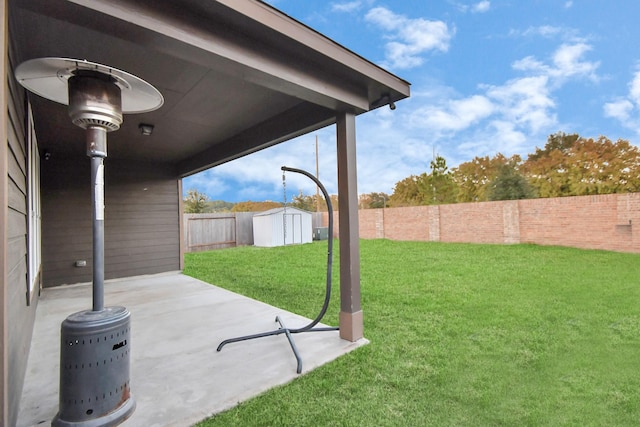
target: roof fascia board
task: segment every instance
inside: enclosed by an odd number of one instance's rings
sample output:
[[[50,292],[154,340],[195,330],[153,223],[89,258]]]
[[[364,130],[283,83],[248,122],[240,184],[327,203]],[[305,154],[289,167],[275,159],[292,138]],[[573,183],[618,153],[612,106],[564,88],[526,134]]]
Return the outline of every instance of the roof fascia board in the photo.
[[[280,92],[336,110],[350,110],[360,113],[369,110],[370,106],[365,91],[349,87],[345,82],[338,79],[329,80],[318,73],[314,74],[281,60],[271,57],[257,49],[223,38],[192,23],[170,16],[165,15],[142,5],[126,0],[66,0],[66,1],[129,23],[157,34],[157,38],[145,38],[144,43],[150,44],[153,48],[211,68],[220,67],[220,58],[226,60],[226,72],[240,73],[249,81]],[[194,56],[191,49],[185,49],[185,45],[196,48],[199,54]],[[178,43],[167,43],[168,38]],[[117,36],[127,37],[120,32]],[[138,38],[132,42],[141,42]],[[202,55],[203,51],[211,55]]]
[[[346,66],[404,95],[409,97],[409,83],[352,51],[339,44],[308,26],[259,0],[240,1],[234,0],[216,0],[220,3],[292,39],[336,61],[340,62]]]

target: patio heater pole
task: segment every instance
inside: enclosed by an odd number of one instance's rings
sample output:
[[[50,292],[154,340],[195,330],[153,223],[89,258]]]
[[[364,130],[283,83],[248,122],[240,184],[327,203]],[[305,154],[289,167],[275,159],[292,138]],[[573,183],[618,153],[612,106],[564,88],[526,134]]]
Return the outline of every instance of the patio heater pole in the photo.
[[[106,129],[96,126],[87,128],[86,132],[87,140],[87,153],[91,160],[91,164],[93,220],[93,311],[102,311],[104,308],[104,159],[106,156]]]
[[[27,61],[17,67],[15,73],[18,81],[28,90],[50,100],[67,105],[72,123],[85,130],[86,151],[91,160],[93,255],[92,309],[73,313],[62,322],[61,333],[59,411],[52,421],[52,427],[93,427],[116,426],[131,416],[136,406],[130,387],[130,357],[131,339],[130,312],[123,306],[104,307],[104,278],[105,274],[104,251],[104,185],[104,159],[107,155],[107,132],[118,130],[123,121],[123,112],[137,113],[155,110],[163,104],[163,97],[153,86],[137,77],[120,70],[92,62],[63,58],[40,58]]]

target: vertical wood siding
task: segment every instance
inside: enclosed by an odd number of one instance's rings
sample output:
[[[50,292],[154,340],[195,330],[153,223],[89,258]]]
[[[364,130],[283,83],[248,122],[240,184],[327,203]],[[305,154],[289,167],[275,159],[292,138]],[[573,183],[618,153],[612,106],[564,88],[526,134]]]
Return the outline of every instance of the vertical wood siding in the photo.
[[[178,183],[173,167],[163,164],[115,160],[107,158],[105,162],[105,279],[180,270],[180,222]],[[89,157],[80,156],[73,158],[57,158],[53,152],[51,159],[42,163],[43,273],[45,287],[71,283],[88,282],[92,281],[92,222]],[[86,267],[75,267],[75,261],[86,261]]]
[[[27,299],[28,282],[27,277],[28,262],[27,257],[27,178],[28,168],[25,132],[25,109],[24,92],[13,77],[11,57],[9,61],[10,66],[6,77],[8,86],[7,135],[8,188],[7,225],[7,283],[8,291],[6,304],[9,322],[7,341],[8,351],[8,418],[11,426],[16,423],[30,345],[38,298],[32,298],[29,305]]]

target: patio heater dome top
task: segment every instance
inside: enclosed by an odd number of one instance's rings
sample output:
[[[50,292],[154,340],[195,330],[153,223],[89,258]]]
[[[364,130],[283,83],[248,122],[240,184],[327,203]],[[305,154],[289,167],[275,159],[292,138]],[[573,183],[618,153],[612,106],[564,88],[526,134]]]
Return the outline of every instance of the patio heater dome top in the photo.
[[[163,96],[155,87],[138,77],[119,69],[85,60],[53,57],[46,57],[28,60],[20,64],[15,71],[16,77],[20,84],[30,91],[45,98],[64,105],[69,105],[69,79],[77,75],[91,73],[107,76],[120,89],[121,97],[121,113],[141,113],[153,111],[161,107],[164,102]]]

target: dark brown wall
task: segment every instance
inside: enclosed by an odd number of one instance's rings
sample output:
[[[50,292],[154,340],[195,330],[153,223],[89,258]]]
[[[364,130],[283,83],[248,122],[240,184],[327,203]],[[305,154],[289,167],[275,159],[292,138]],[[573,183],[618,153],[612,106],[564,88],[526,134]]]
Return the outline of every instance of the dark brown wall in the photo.
[[[29,302],[27,296],[28,283],[27,272],[27,152],[25,140],[25,115],[24,92],[13,78],[12,65],[9,69],[7,137],[8,143],[7,159],[8,165],[8,196],[7,219],[8,226],[7,243],[7,293],[5,302],[9,320],[7,337],[8,357],[8,414],[9,426],[16,423],[33,328],[38,299],[36,294]]]
[[[178,183],[173,167],[163,164],[123,161],[107,158],[105,162],[105,279],[180,270],[179,200]],[[75,158],[57,158],[53,152],[50,159],[42,164],[43,211],[42,215],[44,287],[92,281],[92,208],[90,182],[90,158],[82,156]],[[87,267],[75,267],[76,260],[86,260]]]

